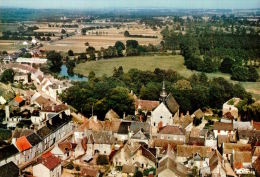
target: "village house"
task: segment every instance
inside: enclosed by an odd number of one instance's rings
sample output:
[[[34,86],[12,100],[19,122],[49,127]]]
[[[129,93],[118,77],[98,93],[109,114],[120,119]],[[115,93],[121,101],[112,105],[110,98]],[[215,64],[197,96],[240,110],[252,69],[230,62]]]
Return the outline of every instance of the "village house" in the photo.
[[[61,165],[61,161],[58,157],[54,156],[51,152],[46,152],[48,153],[43,154],[41,158],[38,160],[38,164],[37,164],[33,166],[33,176],[38,177],[57,177],[61,176],[62,170]]]
[[[8,145],[2,148],[0,148],[0,166],[4,165],[10,162],[14,162],[16,165],[20,163],[19,160],[20,162],[20,155],[18,149],[12,144],[10,145]]]
[[[185,130],[182,128],[175,126],[167,125],[159,129],[157,136],[157,139],[159,139],[172,140],[185,143],[186,141]]]
[[[234,119],[238,119],[239,117],[238,112],[238,108],[235,106],[240,102],[240,98],[233,98],[229,100],[223,104],[222,112],[223,116],[228,113],[232,113],[230,114],[232,115]]]
[[[105,120],[106,122],[106,120],[111,121],[116,121],[120,119],[119,115],[112,109],[111,109],[106,113],[104,121]]]
[[[63,161],[67,159],[72,155],[73,145],[72,143],[67,140],[65,141],[60,143],[55,145],[55,146],[51,151],[52,154],[58,157],[62,160],[63,160]]]
[[[90,133],[88,137],[87,138],[87,154],[92,155],[96,154],[97,153],[104,155],[108,155],[112,152],[113,146],[115,142],[113,135],[112,137],[112,132],[105,132],[101,131],[103,132],[94,132]]]
[[[222,153],[223,158],[230,161],[231,159],[231,157],[234,151],[239,152],[245,152],[247,151],[251,153],[252,149],[251,145],[250,144],[246,144],[230,143],[223,143],[223,155]]]
[[[157,161],[156,156],[156,150],[152,148],[145,148],[145,147],[141,145],[130,158],[131,159],[128,159],[126,163],[129,165],[131,165],[131,164],[139,168],[144,169],[154,167],[155,169]]]
[[[14,82],[19,83],[21,82],[23,84],[28,84],[29,82],[29,78],[28,74],[24,73],[21,73],[17,72],[16,74],[15,72],[14,81]]]
[[[177,145],[177,150],[176,161],[181,163],[185,165],[185,166],[189,168],[193,168],[195,166],[198,168],[204,168],[209,166],[209,158],[212,153],[214,150],[209,147],[201,146],[183,145]]]
[[[120,148],[120,149],[114,151],[116,152],[111,153],[110,158],[110,159],[112,162],[114,166],[122,166],[127,163],[127,160],[130,159],[133,154],[138,150],[141,145],[139,143],[127,142],[127,143]]]
[[[140,111],[145,113],[147,116],[147,114],[151,114],[151,113],[155,108],[159,106],[160,102],[159,101],[143,100],[139,99],[135,99],[135,115],[138,115]]]
[[[179,105],[171,94],[167,95],[167,91],[166,93],[164,82],[163,83],[163,87],[162,91],[160,95],[161,97],[161,101],[162,101],[159,106],[156,107],[152,112],[150,122],[151,126],[156,127],[160,127],[158,128],[168,125],[173,125],[173,120],[179,118]]]
[[[25,103],[25,99],[22,97],[17,95],[12,101],[11,104],[12,105],[16,107],[20,107],[24,105]]]
[[[231,123],[218,122],[214,122],[213,129],[214,135],[216,139],[218,135],[233,135],[235,133],[233,128],[233,124]]]
[[[27,136],[23,136],[17,139],[16,142],[16,146],[20,153],[20,160],[19,164],[21,164],[29,161],[38,155],[43,152],[42,140],[37,134],[33,133]]]
[[[235,151],[235,149],[232,153],[231,160],[231,164],[234,170],[237,175],[248,174],[254,174],[254,171],[252,169],[252,153],[249,151]]]
[[[203,110],[199,109],[195,111],[191,116],[193,118],[201,119],[204,118],[204,112],[201,111]]]
[[[215,138],[214,134],[211,130],[209,133],[208,131],[205,137],[205,146],[210,147],[213,149],[217,149],[217,138]]]

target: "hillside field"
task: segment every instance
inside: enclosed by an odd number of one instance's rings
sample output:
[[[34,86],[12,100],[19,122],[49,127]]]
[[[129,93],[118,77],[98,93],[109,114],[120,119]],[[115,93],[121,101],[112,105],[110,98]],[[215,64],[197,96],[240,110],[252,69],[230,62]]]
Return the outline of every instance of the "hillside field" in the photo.
[[[192,71],[186,68],[184,64],[184,59],[181,55],[169,56],[161,56],[158,55],[154,56],[141,56],[129,57],[109,59],[105,60],[93,61],[77,64],[73,72],[81,74],[87,77],[90,71],[94,71],[97,77],[104,75],[111,76],[115,67],[117,68],[121,65],[126,73],[130,68],[136,68],[140,70],[146,71],[147,70],[152,71],[156,68],[166,69],[171,69],[178,72],[181,76],[188,77],[195,73],[199,73],[196,71]],[[247,91],[251,92],[256,99],[260,99],[260,81],[256,82],[240,82],[240,84],[244,86]],[[222,77],[228,80],[233,83],[238,83],[238,81],[232,81],[229,74],[225,74],[220,72],[210,73],[206,74],[210,78],[218,77]],[[259,75],[260,73],[260,69],[258,69]]]

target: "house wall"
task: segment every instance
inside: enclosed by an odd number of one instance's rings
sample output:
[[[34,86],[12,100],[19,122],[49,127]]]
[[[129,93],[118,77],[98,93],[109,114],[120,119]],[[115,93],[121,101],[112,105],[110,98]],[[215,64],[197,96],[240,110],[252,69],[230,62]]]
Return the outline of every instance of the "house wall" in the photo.
[[[164,170],[158,174],[158,177],[172,177],[177,176],[174,172],[168,169],[166,169]]]
[[[185,142],[185,137],[186,139],[185,135],[181,135],[167,134],[157,134],[157,137],[158,139],[171,140],[183,142]]]
[[[165,105],[166,104],[162,103],[152,112],[151,117],[151,126],[156,127],[157,127],[160,122],[162,122],[162,126],[171,125],[172,125],[173,121],[172,115]]]
[[[205,146],[210,147],[214,149],[217,149],[217,140],[213,139],[205,139]]]
[[[234,131],[218,130],[213,130],[214,134],[214,136],[216,139],[218,135],[233,135],[234,133]]]
[[[127,160],[127,164],[129,165],[133,165],[137,163],[140,164],[141,168],[149,168],[154,167],[154,168],[156,167],[154,162],[153,162],[149,159],[143,156],[139,150],[137,153]]]
[[[33,176],[38,177],[54,177],[50,175],[52,174],[51,173],[49,169],[42,164],[41,163],[34,166],[33,167]]]

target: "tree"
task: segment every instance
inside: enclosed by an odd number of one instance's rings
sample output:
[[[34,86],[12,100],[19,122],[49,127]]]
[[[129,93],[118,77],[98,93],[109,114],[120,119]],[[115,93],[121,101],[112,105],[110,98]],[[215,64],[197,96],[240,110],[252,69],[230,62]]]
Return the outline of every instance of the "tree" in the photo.
[[[64,30],[63,28],[61,31],[62,34],[65,34],[66,32],[65,28]]]
[[[248,81],[256,82],[259,78],[259,75],[255,67],[251,66],[249,66],[248,69]]]
[[[142,99],[149,100],[157,100],[159,96],[161,89],[161,84],[153,82],[149,82],[146,86],[142,86],[140,90],[140,96]]]
[[[1,82],[6,83],[13,83],[14,79],[14,77],[15,73],[14,73],[13,69],[6,69],[1,75],[0,80]]]
[[[81,34],[84,35],[86,35],[87,29],[86,28],[82,28],[81,30]]]
[[[124,34],[125,37],[129,37],[130,35],[129,31],[125,31]]]
[[[174,85],[175,89],[182,90],[192,90],[192,88],[190,82],[188,80],[182,79],[184,80],[179,80],[175,83],[174,83],[173,87]]]
[[[137,48],[138,44],[139,46],[138,41],[134,40],[127,40],[126,43],[126,48],[135,48],[133,49]]]
[[[129,114],[133,113],[134,109],[133,99],[129,94],[129,92],[127,88],[121,87],[117,87],[112,89],[111,90],[108,97],[108,106],[111,108],[121,116],[125,113],[128,114]]]
[[[249,77],[249,75],[248,68],[244,66],[233,66],[231,70],[232,70],[232,72],[231,79],[234,80],[243,81],[247,81]]]
[[[27,58],[32,58],[32,57],[31,53],[26,53],[22,55],[22,57]]]
[[[53,72],[60,72],[62,64],[62,56],[60,55],[61,54],[54,51],[51,51],[47,53],[47,57],[49,66],[49,69]]]
[[[125,50],[125,46],[124,43],[120,42],[122,41],[118,41],[115,43],[115,47],[117,50],[118,56],[123,56],[123,52],[121,51]]]
[[[234,62],[231,58],[227,57],[226,58],[225,57],[221,63],[220,68],[219,68],[221,72],[226,73],[231,73],[232,72],[231,69],[234,63]]]
[[[95,73],[96,72],[92,71],[88,74],[88,80],[93,80],[95,77]]]
[[[69,50],[68,53],[69,56],[74,56],[74,52],[71,50]]]
[[[100,165],[105,165],[109,164],[108,160],[106,155],[99,155],[97,158],[97,164]]]

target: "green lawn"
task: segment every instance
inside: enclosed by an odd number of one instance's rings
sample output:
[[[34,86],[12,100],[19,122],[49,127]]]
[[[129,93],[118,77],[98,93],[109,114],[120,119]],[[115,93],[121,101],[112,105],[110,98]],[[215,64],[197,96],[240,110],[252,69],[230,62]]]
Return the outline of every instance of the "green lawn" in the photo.
[[[191,75],[192,71],[188,70],[184,65],[184,60],[182,56],[178,55],[174,56],[143,56],[129,57],[110,59],[106,60],[92,61],[78,64],[75,68],[73,72],[78,73],[87,76],[90,71],[94,71],[96,74],[96,76],[101,76],[104,74],[111,76],[113,72],[113,69],[116,67],[122,66],[125,72],[132,68],[136,68],[144,71],[148,70],[153,72],[155,68],[167,69],[171,69],[177,71],[178,71],[178,73],[187,77]]]
[[[94,71],[96,74],[96,76],[101,76],[104,74],[111,76],[113,72],[114,67],[122,66],[125,72],[132,68],[135,68],[146,71],[147,70],[152,71],[156,68],[167,69],[171,69],[178,72],[181,76],[188,77],[194,73],[198,73],[196,71],[192,71],[186,68],[183,57],[179,55],[171,56],[161,56],[144,56],[128,57],[111,59],[105,60],[93,61],[77,64],[73,72],[88,76],[89,71]],[[256,99],[260,99],[260,82],[240,82],[240,84],[244,86],[247,90],[247,91],[251,92]],[[222,77],[228,80],[233,83],[239,83],[236,81],[232,81],[229,74],[225,74],[220,72],[210,73],[206,75],[210,78],[218,77]],[[260,69],[258,69],[259,75],[260,73]]]

